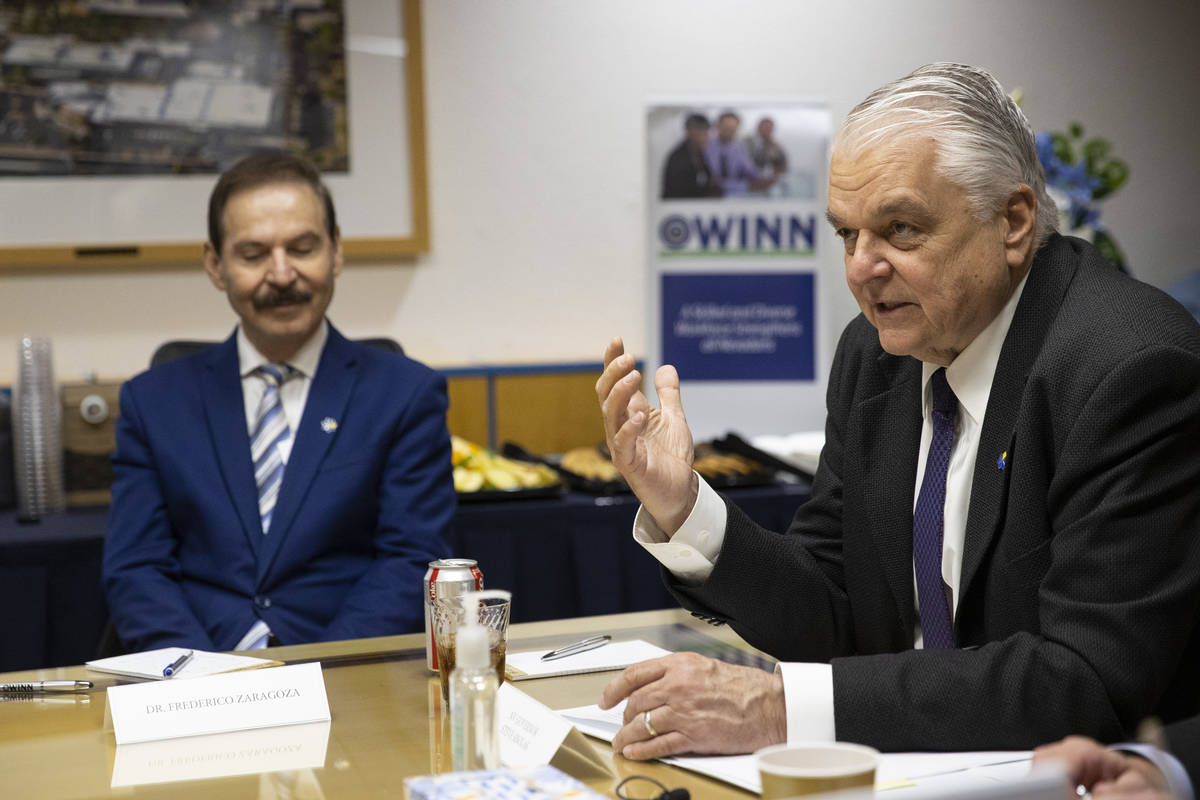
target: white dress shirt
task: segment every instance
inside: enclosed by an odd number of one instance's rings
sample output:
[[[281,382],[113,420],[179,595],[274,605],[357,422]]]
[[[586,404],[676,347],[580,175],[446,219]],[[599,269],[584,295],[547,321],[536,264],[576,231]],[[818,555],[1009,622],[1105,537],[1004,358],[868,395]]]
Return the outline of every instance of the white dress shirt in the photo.
[[[302,418],[307,399],[328,334],[328,322],[320,324],[312,336],[287,363],[296,371],[280,388],[280,399],[284,415],[293,437],[279,444],[280,456],[285,465],[289,459],[295,433]],[[253,437],[258,408],[266,389],[266,378],[256,371],[258,367],[272,363],[256,349],[246,336],[243,328],[239,325],[236,337],[248,435]],[[233,649],[242,650],[265,648],[271,632],[264,620],[256,621]]]
[[[946,379],[958,399],[959,411],[947,475],[946,503],[944,508],[942,576],[952,593],[954,610],[957,605],[966,524],[973,481],[973,474],[986,408],[1001,350],[1025,284],[1024,278],[998,315],[946,368]],[[683,582],[695,585],[703,582],[711,572],[721,550],[727,518],[726,506],[714,490],[700,477],[698,498],[689,516],[672,538],[640,507],[634,522],[634,539]],[[835,740],[832,667],[827,663],[779,663],[784,683],[788,741]],[[929,380],[940,364],[922,363],[922,430],[913,500],[914,507],[920,490],[932,434],[932,394]],[[922,636],[918,625],[913,647],[922,648]]]

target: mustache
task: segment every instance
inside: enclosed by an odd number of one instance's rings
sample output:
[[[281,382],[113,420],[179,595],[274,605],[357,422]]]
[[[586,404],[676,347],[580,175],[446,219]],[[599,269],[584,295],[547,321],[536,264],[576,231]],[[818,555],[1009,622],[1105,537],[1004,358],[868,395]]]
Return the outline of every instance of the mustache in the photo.
[[[260,310],[287,305],[303,304],[311,301],[313,296],[311,292],[295,286],[291,286],[278,289],[273,289],[254,297],[253,304],[256,309]]]

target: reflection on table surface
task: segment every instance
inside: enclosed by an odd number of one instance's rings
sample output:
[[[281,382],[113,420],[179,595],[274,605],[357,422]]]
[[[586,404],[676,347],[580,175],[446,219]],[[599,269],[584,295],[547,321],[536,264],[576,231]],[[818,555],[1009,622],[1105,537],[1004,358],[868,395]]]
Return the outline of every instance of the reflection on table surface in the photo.
[[[89,694],[0,699],[0,757],[5,798],[70,798],[136,795],[140,797],[311,798],[403,797],[403,778],[449,770],[449,737],[439,684],[426,667],[422,634],[276,648],[264,655],[291,663],[321,661],[333,722],[116,747],[111,730],[104,730],[105,688],[132,681],[77,666],[0,675],[0,682],[86,678],[97,684]],[[508,650],[554,649],[588,633],[609,632],[619,639],[640,638],[673,651],[688,650],[769,669],[772,663],[726,628],[713,628],[677,609],[512,625]],[[662,764],[633,762],[612,755],[606,742],[592,742],[613,768],[613,779],[587,782],[592,789],[612,797],[615,783],[627,775],[648,775],[672,788],[685,787],[701,798],[746,798],[748,793]],[[596,701],[613,672],[520,681],[519,688],[552,708],[565,708]]]

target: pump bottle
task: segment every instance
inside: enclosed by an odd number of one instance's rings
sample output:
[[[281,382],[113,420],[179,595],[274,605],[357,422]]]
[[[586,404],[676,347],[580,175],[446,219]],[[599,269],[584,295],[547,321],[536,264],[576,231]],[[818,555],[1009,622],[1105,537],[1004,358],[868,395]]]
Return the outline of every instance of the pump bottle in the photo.
[[[456,662],[450,677],[449,695],[451,730],[451,753],[452,769],[456,771],[492,769],[498,767],[498,751],[496,709],[496,697],[498,682],[496,671],[490,663],[488,629],[479,624],[477,592],[463,594],[463,601],[466,612],[456,634]]]

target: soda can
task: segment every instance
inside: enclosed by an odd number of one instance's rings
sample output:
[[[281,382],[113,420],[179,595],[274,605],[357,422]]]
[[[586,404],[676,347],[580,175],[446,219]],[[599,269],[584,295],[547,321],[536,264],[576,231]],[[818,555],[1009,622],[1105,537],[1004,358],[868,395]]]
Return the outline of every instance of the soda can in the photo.
[[[433,632],[433,611],[435,604],[442,600],[456,598],[467,592],[483,590],[484,586],[483,576],[475,559],[451,558],[430,562],[424,581],[425,640],[427,661],[427,668],[436,673],[439,669],[437,647]]]

